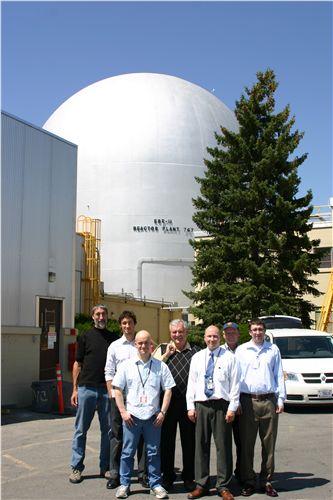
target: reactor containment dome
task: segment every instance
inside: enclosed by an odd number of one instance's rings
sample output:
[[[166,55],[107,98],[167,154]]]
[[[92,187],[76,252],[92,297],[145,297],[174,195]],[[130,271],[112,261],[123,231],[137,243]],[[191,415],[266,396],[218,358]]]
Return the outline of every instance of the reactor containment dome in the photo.
[[[194,177],[204,175],[204,158],[209,157],[206,148],[216,145],[214,132],[220,132],[220,125],[236,132],[238,126],[234,114],[212,93],[188,81],[169,75],[146,73],[136,73],[116,76],[99,81],[76,93],[61,105],[44,124],[44,128],[78,145],[77,200],[77,214],[101,219],[101,279],[106,293],[128,293],[136,297],[174,302],[184,307],[190,303],[181,290],[191,290],[193,255],[193,250],[189,243],[196,228],[192,220],[194,209],[192,201],[199,193],[199,186]]]

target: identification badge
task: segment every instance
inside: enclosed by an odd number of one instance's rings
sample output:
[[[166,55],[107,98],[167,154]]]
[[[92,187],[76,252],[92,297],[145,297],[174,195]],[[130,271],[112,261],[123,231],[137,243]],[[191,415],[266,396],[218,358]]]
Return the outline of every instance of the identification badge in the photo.
[[[142,404],[146,404],[148,400],[147,395],[143,394],[141,396],[140,394],[139,401]]]
[[[212,390],[214,389],[214,384],[213,379],[214,378],[210,377],[207,380],[206,385],[207,389]]]

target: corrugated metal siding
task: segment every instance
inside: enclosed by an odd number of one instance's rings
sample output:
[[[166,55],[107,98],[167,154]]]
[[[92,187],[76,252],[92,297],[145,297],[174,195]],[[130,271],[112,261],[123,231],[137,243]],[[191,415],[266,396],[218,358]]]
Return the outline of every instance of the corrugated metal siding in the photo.
[[[2,323],[6,325],[15,325],[34,326],[36,322],[35,313],[36,296],[52,297],[64,297],[66,316],[63,322],[63,326],[71,326],[73,310],[74,279],[76,182],[77,147],[42,130],[29,125],[13,117],[2,113],[2,297]],[[48,283],[48,273],[51,267],[56,273],[56,283]]]
[[[2,153],[1,157],[2,169],[2,181],[1,185],[2,195],[2,225],[1,229],[2,235],[2,317],[4,325],[8,318],[19,318],[19,313],[20,302],[19,299],[20,281],[22,224],[19,222],[22,218],[23,204],[23,186],[25,130],[23,125],[10,119],[6,116],[2,114]]]

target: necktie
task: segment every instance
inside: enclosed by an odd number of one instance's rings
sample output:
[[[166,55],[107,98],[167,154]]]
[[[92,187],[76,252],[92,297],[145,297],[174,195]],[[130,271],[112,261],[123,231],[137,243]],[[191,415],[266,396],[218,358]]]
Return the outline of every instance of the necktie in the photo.
[[[213,394],[214,390],[212,386],[213,384],[214,363],[214,355],[211,351],[210,355],[206,370],[205,377],[205,391],[204,389],[205,394],[208,398]]]

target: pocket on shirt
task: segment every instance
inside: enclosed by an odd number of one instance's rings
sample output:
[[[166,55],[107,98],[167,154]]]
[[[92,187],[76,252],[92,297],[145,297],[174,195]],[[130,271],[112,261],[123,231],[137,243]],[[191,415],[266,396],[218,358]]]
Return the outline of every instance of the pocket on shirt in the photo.
[[[128,378],[127,380],[127,384],[128,388],[131,388],[132,387],[134,383],[134,379],[132,378]]]
[[[221,383],[226,382],[227,378],[227,374],[226,374],[224,369],[221,367],[216,367],[215,370],[215,377],[216,381],[221,382]]]
[[[150,374],[150,375],[147,382],[149,386],[154,387],[158,387],[160,383],[160,376],[155,374]]]

